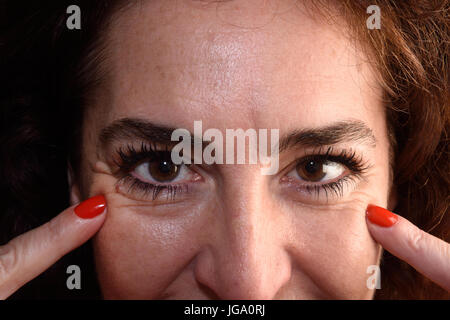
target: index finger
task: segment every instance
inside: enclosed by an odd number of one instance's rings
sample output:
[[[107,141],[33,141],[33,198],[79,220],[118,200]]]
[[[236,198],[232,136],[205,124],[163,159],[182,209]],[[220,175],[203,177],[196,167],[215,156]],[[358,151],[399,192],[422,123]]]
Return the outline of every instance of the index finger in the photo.
[[[26,283],[34,278],[47,269],[64,255],[81,245],[94,235],[104,222],[105,216],[104,212],[106,204],[105,200],[103,196],[96,196],[85,201],[76,207],[73,206],[66,209],[50,221],[39,227],[23,234],[15,238],[5,245],[0,247],[0,299],[5,299]]]
[[[450,244],[434,236],[423,231],[404,218],[394,214],[387,210],[380,207],[369,205],[367,212],[367,223],[372,237],[388,251],[399,258],[405,261],[412,266],[418,271],[448,291],[450,291]]]

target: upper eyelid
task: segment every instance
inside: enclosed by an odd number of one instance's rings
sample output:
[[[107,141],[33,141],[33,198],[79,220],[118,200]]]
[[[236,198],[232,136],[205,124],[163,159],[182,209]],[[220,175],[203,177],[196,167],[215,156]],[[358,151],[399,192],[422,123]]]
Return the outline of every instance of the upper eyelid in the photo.
[[[160,143],[155,144],[153,143],[146,143],[142,141],[138,147],[132,144],[123,145],[115,149],[115,154],[118,154],[121,161],[127,158],[131,158],[133,155],[139,157],[139,161],[123,166],[123,163],[118,163],[114,161],[117,166],[124,169],[131,169],[150,158],[148,155],[160,155],[164,153],[170,152],[171,148],[168,144]],[[340,149],[333,146],[320,147],[306,151],[304,155],[295,158],[295,160],[279,170],[278,174],[282,173],[287,168],[292,166],[293,167],[302,161],[311,158],[321,158],[325,157],[334,159],[345,156],[358,159],[357,161],[362,170],[367,170],[372,166],[360,156],[356,151],[351,148],[347,149]],[[335,161],[341,163],[343,162],[337,161]]]
[[[172,184],[179,183],[181,182],[172,182],[168,183],[160,182],[149,182],[141,180],[143,182],[151,184],[167,185]],[[180,169],[178,170],[189,170],[187,165],[180,165]],[[135,170],[141,165],[145,164],[145,161],[139,164],[140,165],[135,166]],[[134,177],[137,178],[133,173],[129,173]],[[183,169],[183,166],[187,168]]]
[[[351,148],[345,149],[347,148],[336,148],[332,146],[327,146],[325,147],[321,147],[308,150],[309,151],[304,151],[304,154],[295,158],[294,160],[289,162],[286,166],[279,170],[279,173],[286,173],[286,171],[290,172],[290,170],[294,169],[296,165],[309,158],[321,158],[326,157],[335,159],[340,156],[349,156],[351,154],[360,167],[361,171],[369,170],[372,166],[368,160],[363,157],[362,153],[355,150]],[[346,164],[338,161],[330,160],[341,163],[344,165]]]
[[[142,144],[139,148],[135,148],[133,145],[127,144],[129,145],[119,147],[119,148],[115,149],[114,154],[115,155],[119,156],[119,157],[122,161],[126,160],[127,161],[132,162],[131,158],[134,156],[139,157],[139,161],[144,161],[142,160],[148,159],[150,154],[152,155],[165,153],[169,151],[165,149],[161,150],[157,149],[153,149],[154,147],[153,146],[147,147],[149,146]],[[120,164],[116,163],[115,164],[120,166]]]

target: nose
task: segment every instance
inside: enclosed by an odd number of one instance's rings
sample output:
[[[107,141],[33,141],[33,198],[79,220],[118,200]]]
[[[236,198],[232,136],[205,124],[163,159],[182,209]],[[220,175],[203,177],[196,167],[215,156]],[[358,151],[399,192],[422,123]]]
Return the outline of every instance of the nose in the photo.
[[[228,299],[253,299],[260,300],[276,299],[291,277],[291,264],[289,255],[285,249],[286,229],[286,223],[280,213],[276,203],[265,189],[264,176],[260,175],[256,182],[254,178],[246,179],[242,176],[229,183],[224,182],[221,199],[214,213],[216,223],[212,227],[215,233],[197,256],[195,271],[196,280],[217,296],[213,298]],[[242,184],[246,180],[250,182]],[[239,180],[239,185],[235,182]]]

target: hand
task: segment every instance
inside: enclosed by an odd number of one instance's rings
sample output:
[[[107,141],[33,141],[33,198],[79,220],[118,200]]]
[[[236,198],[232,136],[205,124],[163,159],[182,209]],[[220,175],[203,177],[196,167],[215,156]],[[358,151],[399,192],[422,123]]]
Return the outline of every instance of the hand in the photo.
[[[367,209],[367,224],[372,237],[388,251],[399,258],[405,261],[412,266],[418,271],[448,291],[450,291],[450,244],[419,229],[407,220],[380,207],[369,205]]]
[[[63,256],[72,250],[78,247],[89,239],[96,233],[103,223],[106,217],[105,212],[106,202],[104,196],[95,196],[85,201],[76,207],[72,206],[65,210],[52,220],[37,228],[15,238],[5,245],[0,247],[0,299],[5,299],[12,294],[22,286],[40,274],[52,265]]]

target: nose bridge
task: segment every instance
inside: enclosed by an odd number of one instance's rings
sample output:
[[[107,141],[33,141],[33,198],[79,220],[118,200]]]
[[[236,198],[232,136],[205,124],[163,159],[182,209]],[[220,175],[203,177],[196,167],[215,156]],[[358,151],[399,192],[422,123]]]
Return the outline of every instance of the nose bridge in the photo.
[[[277,229],[274,209],[271,201],[263,201],[269,197],[266,189],[265,176],[260,175],[258,169],[255,173],[242,167],[228,179],[224,179],[222,198],[223,204],[221,212],[223,224],[220,235],[210,249],[209,261],[210,267],[204,267],[211,272],[203,279],[220,298],[229,299],[272,299],[284,283],[289,279],[290,269],[290,264]]]
[[[224,204],[225,226],[225,243],[227,247],[225,250],[229,251],[229,256],[227,260],[232,262],[232,264],[238,264],[242,265],[240,272],[244,277],[244,273],[250,269],[254,269],[258,263],[258,255],[262,255],[261,248],[269,249],[269,246],[264,246],[262,234],[266,233],[269,237],[267,228],[271,227],[263,221],[268,218],[262,208],[260,199],[265,196],[258,194],[257,190],[261,188],[260,184],[256,181],[252,182],[248,182],[234,187],[229,187],[225,193],[226,204]]]
[[[269,218],[272,213],[267,206],[271,204],[264,200],[268,195],[268,190],[266,190],[266,178],[260,174],[258,168],[244,165],[233,169],[229,176],[224,179],[222,194],[223,196],[223,214],[225,223],[226,235],[229,245],[234,249],[238,249],[242,252],[244,247],[248,249],[255,249],[257,245],[261,240],[261,232],[264,232],[263,228],[270,228],[270,226],[264,221]]]

